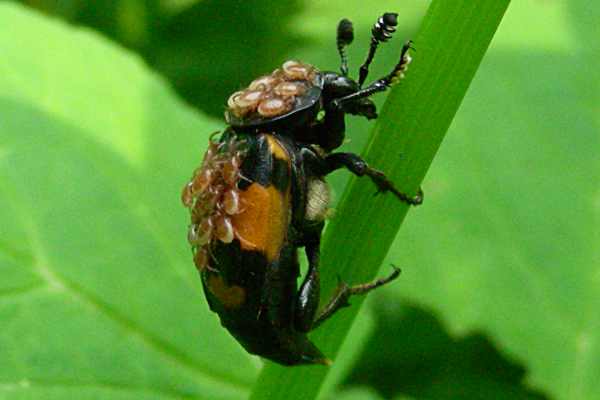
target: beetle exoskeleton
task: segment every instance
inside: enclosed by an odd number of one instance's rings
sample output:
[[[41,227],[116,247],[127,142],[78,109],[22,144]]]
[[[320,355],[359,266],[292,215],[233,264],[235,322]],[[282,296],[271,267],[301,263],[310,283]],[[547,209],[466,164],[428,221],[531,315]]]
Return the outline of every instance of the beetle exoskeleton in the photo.
[[[353,40],[352,23],[343,19],[338,26],[337,47],[342,60],[341,73],[320,71],[312,65],[293,60],[287,61],[272,73],[255,79],[248,87],[231,95],[227,101],[226,121],[229,125],[217,140],[212,136],[202,162],[184,188],[180,199],[192,214],[187,236],[194,253],[194,262],[200,273],[210,309],[218,314],[222,324],[249,352],[285,365],[310,364],[327,364],[331,363],[308,338],[307,334],[345,305],[351,295],[365,293],[396,278],[399,272],[396,268],[388,277],[352,287],[341,283],[335,296],[320,309],[319,261],[320,241],[325,219],[329,214],[329,189],[324,178],[334,170],[345,168],[359,176],[368,176],[381,192],[391,192],[400,200],[412,205],[421,204],[422,192],[411,197],[398,190],[386,177],[355,154],[334,152],[344,141],[346,113],[371,119],[377,117],[375,106],[368,96],[386,89],[403,77],[410,59],[411,42],[406,43],[400,52],[400,60],[389,74],[362,88],[378,44],[387,41],[395,30],[396,14],[386,13],[374,24],[369,54],[361,69],[358,83],[348,76],[345,49]],[[298,289],[297,280],[300,275],[298,252],[303,247],[310,267]]]

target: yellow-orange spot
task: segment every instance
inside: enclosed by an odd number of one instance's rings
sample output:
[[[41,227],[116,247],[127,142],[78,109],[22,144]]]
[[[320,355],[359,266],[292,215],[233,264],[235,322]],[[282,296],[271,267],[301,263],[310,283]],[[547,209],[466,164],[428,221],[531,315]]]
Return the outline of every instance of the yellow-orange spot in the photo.
[[[269,146],[270,151],[273,155],[274,157],[279,159],[282,160],[290,162],[290,158],[287,152],[279,142],[279,141],[272,136],[273,135],[265,135],[267,139]]]
[[[207,285],[212,294],[218,299],[225,308],[236,308],[240,306],[244,303],[246,295],[245,289],[239,286],[235,285],[230,286],[225,283],[221,276],[217,275],[211,274],[208,279]]]
[[[269,262],[278,258],[286,234],[289,221],[289,191],[282,193],[272,186],[264,187],[257,183],[253,183],[246,190],[240,191],[240,202],[245,208],[241,213],[231,216],[235,237],[239,239],[242,249],[260,251],[265,254]]]

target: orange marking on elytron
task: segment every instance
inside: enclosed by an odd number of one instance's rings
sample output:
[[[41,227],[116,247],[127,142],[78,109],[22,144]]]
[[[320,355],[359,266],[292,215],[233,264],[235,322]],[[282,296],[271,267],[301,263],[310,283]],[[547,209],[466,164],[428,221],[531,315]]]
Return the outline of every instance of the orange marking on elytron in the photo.
[[[291,161],[290,158],[287,152],[279,142],[271,135],[266,135],[267,140],[269,145],[269,148],[274,157],[288,162],[288,165]]]
[[[225,308],[236,308],[240,306],[244,303],[246,296],[246,292],[244,288],[236,285],[228,286],[219,275],[210,275],[208,279],[207,285],[209,289]]]
[[[240,201],[245,209],[239,214],[231,216],[235,237],[239,239],[241,248],[245,250],[254,250],[263,252],[269,262],[277,259],[287,232],[289,220],[289,188],[284,195],[272,186],[265,187],[257,183],[252,183],[247,189],[240,192]]]

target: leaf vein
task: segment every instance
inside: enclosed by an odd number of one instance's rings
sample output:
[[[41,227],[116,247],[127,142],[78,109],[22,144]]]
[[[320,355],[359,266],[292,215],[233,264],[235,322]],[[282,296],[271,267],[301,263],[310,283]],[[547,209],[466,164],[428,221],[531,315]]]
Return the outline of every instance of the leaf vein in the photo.
[[[87,291],[82,287],[71,281],[61,278],[56,277],[72,296],[84,304],[89,306],[95,311],[105,316],[115,322],[130,334],[135,337],[148,346],[152,348],[164,357],[175,363],[192,370],[206,378],[216,381],[219,385],[223,385],[238,390],[244,390],[248,389],[248,385],[232,376],[226,376],[211,370],[209,366],[204,366],[199,364],[194,360],[167,342],[160,338],[151,334],[134,322],[122,314]]]
[[[37,282],[33,282],[27,285],[16,287],[10,288],[0,289],[0,300],[14,299],[15,297],[19,297],[30,294],[33,292],[40,291],[48,286],[42,281]]]

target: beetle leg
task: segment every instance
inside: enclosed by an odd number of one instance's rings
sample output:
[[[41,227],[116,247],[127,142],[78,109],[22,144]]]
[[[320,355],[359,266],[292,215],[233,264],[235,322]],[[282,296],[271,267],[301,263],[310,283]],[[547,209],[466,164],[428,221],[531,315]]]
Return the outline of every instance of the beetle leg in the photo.
[[[334,99],[332,102],[332,107],[336,109],[343,109],[344,104],[355,101],[362,98],[369,97],[375,93],[385,91],[400,80],[404,78],[404,74],[412,60],[408,50],[414,49],[412,46],[413,41],[407,41],[404,45],[401,51],[400,59],[390,74],[383,77],[372,83],[365,88],[340,98]],[[366,73],[368,69],[364,70],[364,79],[363,76],[363,67],[361,67],[361,76],[359,79],[359,85],[362,87],[363,82],[366,77]],[[370,48],[374,52],[373,47]]]
[[[368,176],[377,187],[379,192],[391,192],[400,200],[410,205],[420,205],[423,201],[423,193],[420,188],[415,196],[411,196],[404,193],[400,192],[386,176],[383,172],[371,167],[358,155],[351,153],[334,153],[327,156],[325,160],[327,170],[325,174],[341,168],[346,168],[358,176]]]
[[[398,277],[401,270],[393,265],[394,270],[390,275],[384,278],[380,278],[368,283],[353,286],[349,286],[344,282],[340,280],[335,293],[316,318],[312,325],[312,329],[316,328],[340,309],[350,305],[348,301],[351,295],[365,294],[370,291],[382,286],[392,281]]]
[[[295,305],[294,321],[295,329],[301,332],[307,332],[311,330],[319,304],[320,296],[320,276],[318,267],[320,255],[320,237],[316,240],[305,245],[305,250],[309,264],[308,272],[298,292]]]

